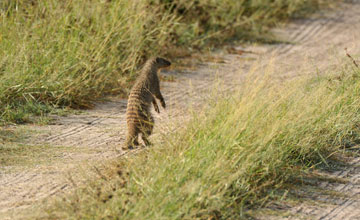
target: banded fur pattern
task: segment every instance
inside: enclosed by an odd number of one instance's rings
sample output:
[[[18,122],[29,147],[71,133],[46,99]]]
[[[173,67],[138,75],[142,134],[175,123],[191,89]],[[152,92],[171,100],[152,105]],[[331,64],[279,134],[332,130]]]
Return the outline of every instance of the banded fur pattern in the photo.
[[[151,103],[153,105],[156,112],[160,113],[160,111],[155,98],[159,99],[159,100],[163,108],[167,107],[160,91],[159,79],[157,75],[158,70],[161,68],[167,67],[171,65],[171,63],[163,58],[158,57],[156,58],[152,58],[147,61],[144,66],[130,93],[128,101],[126,115],[128,131],[124,148],[127,149],[131,149],[138,145],[138,137],[140,133],[142,138],[146,146],[151,144],[148,139],[152,132],[154,125],[154,120],[150,112]]]

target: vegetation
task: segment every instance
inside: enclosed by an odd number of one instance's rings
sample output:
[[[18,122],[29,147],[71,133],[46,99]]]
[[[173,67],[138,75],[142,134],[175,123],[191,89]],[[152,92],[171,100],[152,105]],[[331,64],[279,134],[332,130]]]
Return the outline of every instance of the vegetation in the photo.
[[[81,188],[48,209],[46,218],[60,219],[237,219],[246,216],[246,209],[263,203],[293,178],[303,171],[319,163],[323,163],[338,150],[358,143],[360,95],[359,70],[351,64],[338,73],[271,84],[268,75],[261,79],[249,75],[249,84],[237,94],[211,102],[201,115],[196,114],[186,128],[173,134],[163,135],[161,144],[139,152],[137,156],[111,162],[101,169],[94,169],[100,178],[89,181],[87,186]],[[31,115],[42,115],[60,107],[90,107],[93,100],[107,94],[125,94],[134,78],[135,71],[145,58],[155,55],[173,56],[180,47],[190,51],[217,46],[231,39],[254,40],[267,40],[267,29],[278,22],[314,10],[322,4],[323,0],[229,0],[221,1],[201,0],[195,1],[173,0],[97,0],[59,1],[53,0],[39,1],[35,0],[13,1],[7,0],[0,3],[1,26],[0,30],[0,123],[12,122],[21,123],[31,120]],[[18,134],[3,129],[0,139],[3,143],[12,142],[0,150],[0,163],[8,167],[21,162],[30,165],[33,158],[45,163],[49,162],[54,151],[45,146],[32,146],[24,150],[22,145],[11,144]],[[65,148],[59,147],[54,152],[61,152]],[[40,154],[37,158],[31,154]]]
[[[291,16],[295,16],[317,8],[324,0],[284,0],[280,1],[234,0],[219,1],[201,0],[195,1],[173,0],[137,0],[133,1],[121,0],[91,0],[65,1],[49,0],[43,1],[33,0],[15,1],[5,0],[0,3],[0,123],[13,122],[19,123],[29,121],[32,115],[39,115],[52,111],[52,107],[90,107],[92,101],[106,94],[125,94],[134,78],[134,71],[145,58],[155,54],[170,55],[178,48],[184,48],[188,50],[211,47],[230,39],[261,40],[268,27]]]
[[[79,219],[238,219],[245,216],[247,208],[262,203],[286,183],[311,166],[325,162],[335,151],[355,145],[359,141],[360,105],[360,70],[351,64],[339,72],[323,76],[298,78],[281,83],[268,80],[272,77],[250,77],[246,87],[236,95],[212,102],[203,115],[196,115],[186,128],[174,134],[165,135],[160,145],[141,152],[137,155],[114,162],[102,171],[97,171],[101,178],[89,183],[87,187],[77,190],[70,199],[65,200],[48,211],[50,218]]]

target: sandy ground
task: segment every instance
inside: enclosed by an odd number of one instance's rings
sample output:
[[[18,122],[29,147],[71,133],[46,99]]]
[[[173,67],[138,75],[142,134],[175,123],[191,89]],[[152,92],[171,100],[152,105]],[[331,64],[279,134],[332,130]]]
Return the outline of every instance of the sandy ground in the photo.
[[[324,11],[306,19],[297,20],[282,28],[274,29],[275,34],[292,43],[267,45],[255,45],[243,47],[235,46],[237,50],[251,51],[252,53],[232,54],[224,50],[214,53],[211,58],[199,65],[193,70],[182,71],[172,70],[166,71],[160,74],[173,76],[175,80],[171,82],[161,82],[162,92],[168,106],[166,110],[161,109],[161,114],[153,113],[156,121],[154,134],[151,139],[155,141],[157,136],[162,133],[171,132],[174,128],[173,121],[185,121],[188,117],[188,109],[195,109],[204,104],[206,99],[212,96],[214,92],[227,94],[242,85],[244,77],[252,71],[262,75],[270,62],[273,70],[279,78],[295,77],[304,74],[318,74],[327,69],[334,69],[346,58],[344,50],[345,46],[352,55],[360,54],[360,1],[348,1],[332,11]],[[120,147],[125,138],[126,126],[125,118],[126,100],[114,98],[108,101],[97,103],[94,109],[88,110],[81,114],[62,117],[57,116],[51,125],[42,126],[24,125],[23,128],[34,131],[30,138],[26,140],[27,144],[36,145],[45,145],[54,150],[54,154],[50,154],[47,161],[27,167],[21,166],[0,166],[0,219],[20,219],[25,217],[21,213],[39,204],[44,200],[59,195],[76,187],[73,182],[80,182],[84,172],[93,165],[120,156],[124,153]],[[282,219],[360,219],[360,158],[350,158],[348,164],[340,169],[329,170],[325,175],[347,180],[341,183],[321,181],[316,187],[337,191],[330,196],[320,194],[308,197],[309,202],[282,207],[289,214]],[[272,217],[259,215],[259,219]],[[63,149],[60,153],[59,146]]]

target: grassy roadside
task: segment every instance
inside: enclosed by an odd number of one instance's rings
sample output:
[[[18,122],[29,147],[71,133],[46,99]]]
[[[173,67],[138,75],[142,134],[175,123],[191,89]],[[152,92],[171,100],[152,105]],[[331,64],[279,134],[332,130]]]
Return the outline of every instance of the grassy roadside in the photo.
[[[59,202],[48,210],[49,219],[79,219],[238,219],[246,216],[246,209],[262,203],[272,196],[274,192],[299,175],[303,171],[317,164],[324,163],[332,154],[340,149],[354,145],[359,142],[360,76],[360,70],[349,64],[343,70],[322,76],[301,78],[279,84],[278,82],[269,84],[271,76],[260,78],[249,78],[248,86],[235,95],[212,102],[210,107],[201,116],[195,115],[193,119],[183,131],[165,136],[162,145],[151,148],[135,157],[125,158],[110,165],[103,172],[99,172],[100,179],[91,182],[84,188],[78,189],[71,197]]]
[[[53,0],[39,1],[35,0],[15,1],[5,0],[0,3],[0,123],[14,122],[19,123],[30,121],[29,115],[39,115],[50,112],[54,108],[67,106],[74,107],[90,107],[92,101],[106,94],[125,94],[134,78],[135,71],[145,58],[155,54],[174,56],[179,48],[190,51],[216,46],[230,39],[255,40],[264,40],[268,28],[278,22],[316,9],[327,1],[319,0],[289,0],[277,1],[237,0],[217,1],[203,0],[190,2],[181,0],[143,0],[129,1],[125,0],[105,1],[70,0],[60,1]]]

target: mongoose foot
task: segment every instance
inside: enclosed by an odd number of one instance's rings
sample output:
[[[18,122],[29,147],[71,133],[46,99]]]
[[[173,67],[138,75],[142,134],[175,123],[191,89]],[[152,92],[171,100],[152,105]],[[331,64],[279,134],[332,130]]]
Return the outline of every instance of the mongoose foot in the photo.
[[[144,142],[146,148],[147,147],[151,145],[153,144],[146,138],[142,138]]]
[[[140,145],[143,147],[141,148],[146,148],[152,146],[152,143],[150,142],[148,143]]]
[[[126,145],[128,146],[124,146],[123,145],[122,150],[131,150],[135,148],[131,145]]]

